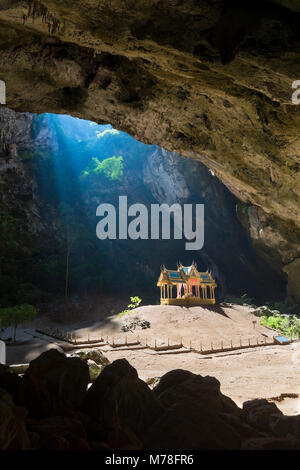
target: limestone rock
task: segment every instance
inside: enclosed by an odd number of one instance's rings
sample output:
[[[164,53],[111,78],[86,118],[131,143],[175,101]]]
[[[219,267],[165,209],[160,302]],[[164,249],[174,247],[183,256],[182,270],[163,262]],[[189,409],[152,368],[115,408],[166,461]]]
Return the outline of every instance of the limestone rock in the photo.
[[[274,415],[282,416],[282,413],[277,407],[275,403],[269,402],[265,399],[257,399],[253,400],[249,400],[243,404],[242,419],[247,423],[263,431],[269,431],[269,426],[270,418]]]
[[[106,367],[86,393],[86,397],[83,406],[83,411],[87,413],[91,418],[99,424],[104,433],[104,437],[106,432],[110,441],[114,442],[120,439],[121,434],[128,436],[131,442],[135,441],[137,436],[141,439],[147,429],[159,415],[161,411],[160,407],[148,386],[141,380],[138,377],[137,371],[124,359],[119,359]]]
[[[300,440],[289,437],[282,438],[270,437],[265,437],[263,438],[258,438],[250,439],[245,441],[242,446],[242,450],[300,450]]]
[[[27,411],[21,407],[15,406],[11,397],[4,389],[0,388],[0,450],[25,450],[31,448],[28,434],[26,428],[26,421]]]
[[[205,409],[205,403],[199,403],[191,402],[185,401],[176,403],[169,408],[151,427],[146,435],[144,444],[146,449],[182,450],[186,449],[193,450],[228,450],[239,449],[241,445],[240,437],[233,427],[232,427],[219,417],[217,413],[212,413]]]
[[[75,352],[70,355],[72,357],[79,357],[80,359],[84,361],[91,360],[95,362],[98,365],[103,367],[110,364],[109,360],[108,360],[100,350],[96,349],[87,349],[85,350],[79,350]]]
[[[31,362],[22,380],[23,397],[22,398],[24,404],[29,410],[32,417],[44,417],[56,414],[67,408],[76,409],[81,405],[89,380],[89,372],[88,365],[83,361],[76,357],[68,358],[63,354],[54,349],[52,349],[43,353],[37,358]]]
[[[88,364],[90,377],[90,382],[94,382],[99,375],[106,366],[110,364],[110,362],[99,349],[88,349],[86,350],[79,350],[74,353],[70,354],[70,357],[78,357],[82,360]]]
[[[103,369],[104,368],[100,366],[90,359],[88,359],[87,362],[89,368],[90,382],[94,382],[98,377]]]
[[[270,416],[269,425],[269,430],[277,437],[283,438],[289,435],[293,436],[299,440],[300,438],[300,415],[294,416],[285,416],[281,414],[275,414]]]
[[[147,385],[152,389],[157,386],[160,380],[160,377],[151,377],[146,380]]]
[[[80,421],[66,416],[56,416],[39,420],[28,420],[28,428],[32,434],[38,435],[38,448],[44,450],[85,450],[89,449],[89,445],[87,441],[87,436],[84,427]]]
[[[188,400],[193,403],[201,403],[201,406],[208,411],[216,414],[221,413],[230,413],[240,415],[241,411],[238,407],[232,400],[221,393],[220,388],[220,383],[216,378],[208,376],[203,377],[184,370],[173,370],[162,376],[158,385],[153,390],[154,395],[158,398],[160,403],[166,408],[171,406]]]

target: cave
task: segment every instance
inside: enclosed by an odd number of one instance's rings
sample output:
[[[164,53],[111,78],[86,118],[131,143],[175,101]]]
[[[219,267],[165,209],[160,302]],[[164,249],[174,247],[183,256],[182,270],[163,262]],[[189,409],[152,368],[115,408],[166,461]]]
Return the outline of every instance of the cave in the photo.
[[[18,113],[3,107],[1,114],[3,136],[1,144],[2,220],[2,260],[10,253],[11,262],[2,266],[1,296],[4,307],[12,303],[19,304],[50,301],[54,295],[67,296],[113,293],[116,285],[119,294],[145,296],[155,302],[157,295],[155,284],[160,265],[176,265],[182,257],[186,263],[196,262],[201,270],[211,269],[218,283],[218,300],[246,294],[258,303],[284,300],[286,293],[286,279],[271,266],[267,264],[251,242],[243,223],[243,215],[246,206],[201,162],[187,159],[174,152],[169,152],[155,145],[145,145],[109,125],[102,125],[64,115]],[[151,216],[151,206],[162,204],[203,204],[205,212],[203,227],[203,248],[186,250],[186,240],[177,240],[172,233],[165,241],[160,230],[156,240],[150,234],[137,240],[114,235],[101,240],[96,236],[98,224],[96,215],[99,203],[112,204],[127,217],[128,206],[142,202]],[[126,208],[120,209],[118,199],[126,197]],[[66,265],[68,261],[68,281],[66,286]],[[196,213],[190,222],[197,223]],[[153,222],[147,216],[147,226]],[[124,268],[127,274],[124,280]]]
[[[283,382],[296,386],[290,363],[297,369],[297,341],[300,331],[300,158],[298,146],[300,98],[299,40],[300,8],[298,0],[268,0],[240,2],[236,0],[86,0],[67,2],[52,0],[0,0],[0,338],[6,345],[8,364],[0,368],[0,402],[13,421],[18,406],[26,410],[14,437],[5,439],[0,423],[0,448],[19,449],[159,449],[159,435],[169,450],[190,444],[194,449],[300,448],[291,419],[292,439],[288,440],[280,427],[282,391]],[[210,274],[216,283],[215,304],[209,308],[160,306],[157,279],[162,268],[175,269],[182,264]],[[255,367],[256,386],[247,392],[245,372],[251,362],[232,360],[237,389],[233,390],[226,367],[221,371],[216,355],[237,350],[250,347]],[[35,375],[39,369],[47,376],[53,365],[53,382],[66,370],[79,395],[73,399],[64,378],[59,379],[64,394],[50,397],[47,382],[37,387]],[[282,381],[267,376],[268,397],[261,389],[259,365],[274,361],[281,334],[289,343],[282,347],[276,373]],[[179,356],[188,351],[192,361],[167,359],[174,367],[159,370],[159,378],[145,372],[158,370],[154,357],[173,347]],[[210,423],[206,440],[195,440],[192,432],[181,444],[169,429],[182,423],[203,434],[199,421]],[[86,337],[89,348],[99,333],[107,348],[80,353],[75,359],[64,353]],[[153,355],[152,367],[140,351],[140,361],[132,351],[117,354],[119,334],[125,348],[148,348]],[[81,423],[82,439],[74,440],[74,427],[59,420],[74,412]],[[187,403],[197,389],[203,402],[194,421],[192,405]],[[42,434],[41,421],[48,425],[65,431],[47,440]],[[201,355],[201,366],[209,375],[201,378],[195,355],[208,354],[213,380]],[[219,378],[236,402],[242,396],[245,404],[236,405],[220,392]],[[266,412],[269,422],[264,424],[253,416]],[[97,404],[97,396],[107,399],[107,411]],[[122,404],[122,393],[128,398],[130,418]],[[109,390],[120,406],[120,415],[116,414]],[[23,328],[19,320],[28,310],[28,325]],[[141,422],[136,416],[133,393],[141,413]],[[213,427],[220,429],[220,440],[214,438]],[[206,404],[205,391],[215,398]],[[262,401],[247,401],[260,394]],[[182,395],[186,407],[176,400]],[[164,434],[164,423],[172,423]],[[299,410],[288,408],[294,416]],[[137,312],[131,323],[131,311]]]

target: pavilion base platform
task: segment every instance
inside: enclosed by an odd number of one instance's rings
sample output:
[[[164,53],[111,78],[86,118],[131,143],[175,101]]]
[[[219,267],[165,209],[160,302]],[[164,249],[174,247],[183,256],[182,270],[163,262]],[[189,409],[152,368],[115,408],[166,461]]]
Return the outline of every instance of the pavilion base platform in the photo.
[[[194,306],[211,305],[215,304],[215,299],[213,298],[205,298],[193,297],[189,297],[187,298],[161,298],[160,301],[161,305],[168,305],[183,306],[187,307],[188,306]]]

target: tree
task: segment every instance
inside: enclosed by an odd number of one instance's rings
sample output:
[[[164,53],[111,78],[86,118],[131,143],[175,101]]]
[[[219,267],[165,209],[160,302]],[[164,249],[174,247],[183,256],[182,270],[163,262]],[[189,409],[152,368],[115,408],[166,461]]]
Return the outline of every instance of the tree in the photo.
[[[117,315],[120,317],[120,318],[125,315],[129,315],[133,309],[135,309],[139,306],[142,301],[142,299],[141,298],[137,296],[134,296],[129,298],[131,302],[132,303],[128,304],[127,309],[124,310]]]
[[[16,341],[16,332],[18,325],[22,324],[22,323],[31,321],[35,319],[37,315],[37,311],[35,307],[29,304],[18,305],[13,307],[1,308],[0,311],[0,322],[1,328],[5,327],[14,326],[14,335],[13,340]]]
[[[61,203],[59,209],[61,214],[64,227],[64,236],[66,244],[66,260],[65,283],[65,299],[68,300],[69,286],[70,262],[70,257],[71,249],[75,241],[76,237],[76,232],[75,213],[73,209],[66,203]]]
[[[67,300],[69,296],[70,272],[71,265],[73,266],[73,273],[75,266],[84,261],[80,257],[80,253],[84,253],[83,258],[86,260],[89,256],[89,259],[93,259],[92,257],[94,253],[94,245],[93,243],[95,239],[94,232],[89,229],[88,221],[83,222],[84,218],[80,213],[65,203],[61,203],[59,207],[62,219],[64,237],[66,262],[65,277],[65,299]],[[74,255],[76,255],[76,259],[74,259]]]

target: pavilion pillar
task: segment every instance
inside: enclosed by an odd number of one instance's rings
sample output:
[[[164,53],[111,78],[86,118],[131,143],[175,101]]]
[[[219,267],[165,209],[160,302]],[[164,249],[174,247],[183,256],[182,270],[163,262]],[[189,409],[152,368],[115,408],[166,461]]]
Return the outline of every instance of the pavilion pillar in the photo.
[[[162,298],[162,286],[160,286],[160,298]]]

